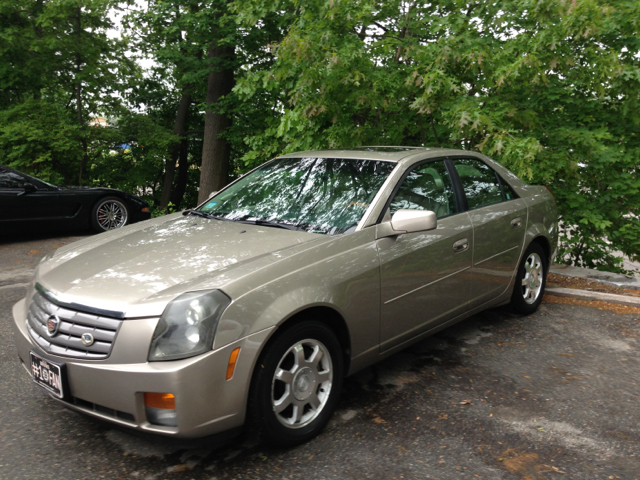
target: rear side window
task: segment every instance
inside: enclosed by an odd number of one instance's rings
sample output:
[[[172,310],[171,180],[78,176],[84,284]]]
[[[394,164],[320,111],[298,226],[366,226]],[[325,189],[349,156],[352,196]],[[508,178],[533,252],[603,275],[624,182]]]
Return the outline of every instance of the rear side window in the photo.
[[[475,159],[453,159],[452,162],[459,175],[467,201],[469,209],[471,210],[498,203],[503,201],[502,192],[497,174],[489,167],[484,163]]]

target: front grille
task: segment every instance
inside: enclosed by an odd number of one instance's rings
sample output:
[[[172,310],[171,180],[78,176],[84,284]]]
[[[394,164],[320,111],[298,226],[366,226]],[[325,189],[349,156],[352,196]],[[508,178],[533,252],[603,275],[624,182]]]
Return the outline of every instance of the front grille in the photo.
[[[96,360],[107,358],[110,352],[118,330],[122,321],[116,319],[94,315],[64,308],[59,306],[47,299],[38,292],[34,292],[27,316],[27,325],[30,335],[39,346],[45,351],[55,355],[77,358]],[[52,337],[48,336],[47,321],[53,314],[61,320],[58,333]],[[82,345],[81,336],[85,333],[92,333],[95,342],[89,346]]]

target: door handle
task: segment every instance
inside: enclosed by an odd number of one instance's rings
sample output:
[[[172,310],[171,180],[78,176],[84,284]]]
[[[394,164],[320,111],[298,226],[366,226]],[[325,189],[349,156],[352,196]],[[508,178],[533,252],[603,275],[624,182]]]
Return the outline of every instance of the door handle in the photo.
[[[519,217],[515,218],[514,218],[510,223],[513,228],[519,228],[522,224],[521,218]]]
[[[457,241],[453,244],[453,251],[457,253],[467,250],[468,246],[469,246],[467,238],[464,238]]]

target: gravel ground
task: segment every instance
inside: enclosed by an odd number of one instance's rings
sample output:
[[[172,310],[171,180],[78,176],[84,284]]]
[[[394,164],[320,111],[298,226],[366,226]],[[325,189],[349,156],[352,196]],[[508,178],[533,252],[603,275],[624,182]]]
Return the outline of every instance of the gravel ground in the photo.
[[[218,447],[206,439],[188,442],[142,437],[67,410],[34,385],[16,357],[10,326],[10,307],[24,295],[24,286],[8,277],[0,295],[0,479],[255,479],[465,479],[640,479],[640,315],[557,302],[550,296],[536,314],[524,318],[504,307],[484,312],[442,332],[346,380],[341,403],[326,431],[309,443],[290,450],[275,450],[259,443],[249,434]],[[31,242],[23,240],[0,245],[0,272],[28,270],[50,248],[69,239],[43,238]]]

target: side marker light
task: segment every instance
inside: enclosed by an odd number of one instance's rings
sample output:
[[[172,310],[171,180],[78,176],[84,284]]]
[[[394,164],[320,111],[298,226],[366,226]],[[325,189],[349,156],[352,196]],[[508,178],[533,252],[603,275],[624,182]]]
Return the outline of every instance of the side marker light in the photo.
[[[226,376],[226,380],[230,380],[233,376],[237,361],[238,356],[240,351],[240,347],[238,347],[231,352],[229,359]]]

